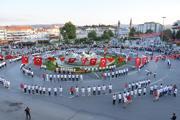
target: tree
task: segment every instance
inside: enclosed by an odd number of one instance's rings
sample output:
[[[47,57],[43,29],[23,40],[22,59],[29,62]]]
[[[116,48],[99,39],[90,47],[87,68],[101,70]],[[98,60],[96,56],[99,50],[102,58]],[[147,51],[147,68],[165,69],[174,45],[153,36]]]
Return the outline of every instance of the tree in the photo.
[[[129,35],[131,37],[133,37],[135,35],[136,31],[134,27],[133,26],[130,30]]]
[[[101,37],[103,38],[101,39],[110,40],[110,38],[114,36],[114,33],[110,30],[105,30],[102,35]]]
[[[70,39],[71,40],[76,38],[76,29],[75,25],[74,25],[70,22],[69,22],[65,23],[65,25],[60,29],[61,35],[62,35],[64,40],[65,40],[65,43],[70,43]]]
[[[168,41],[173,39],[173,34],[171,30],[169,29],[165,29],[167,30],[164,30],[162,34],[163,34],[161,37],[163,36],[163,40]]]
[[[178,30],[176,34],[176,39],[180,39],[180,30]]]
[[[149,29],[147,29],[146,33],[145,31],[146,35],[148,33],[153,33],[153,30]]]
[[[97,38],[97,34],[96,31],[93,30],[88,33],[88,38],[91,40],[95,40]]]

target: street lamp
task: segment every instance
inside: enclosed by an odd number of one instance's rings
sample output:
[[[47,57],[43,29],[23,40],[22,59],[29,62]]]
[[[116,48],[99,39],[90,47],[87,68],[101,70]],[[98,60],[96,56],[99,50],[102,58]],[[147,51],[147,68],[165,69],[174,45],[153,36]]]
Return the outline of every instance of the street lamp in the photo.
[[[162,40],[164,40],[164,21],[166,17],[162,17],[163,21],[163,25],[162,32]]]

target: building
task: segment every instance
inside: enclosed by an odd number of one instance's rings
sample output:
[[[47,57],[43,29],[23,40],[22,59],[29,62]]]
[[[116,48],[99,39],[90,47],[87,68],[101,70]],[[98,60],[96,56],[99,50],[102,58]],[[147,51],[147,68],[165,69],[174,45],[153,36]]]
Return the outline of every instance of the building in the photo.
[[[13,42],[18,41],[22,41],[27,39],[31,39],[30,38],[33,33],[33,30],[31,26],[8,26],[4,27],[6,28],[6,40]]]
[[[144,24],[140,24],[135,26],[136,31],[142,33],[146,33],[148,29],[149,30],[152,30],[152,32],[157,33],[164,31],[163,30],[163,25],[160,24],[155,22],[145,22]]]
[[[118,25],[116,31],[116,37],[119,38],[123,38],[128,37],[129,32],[129,28],[126,26],[127,27],[122,27],[120,23],[120,21],[118,21]]]
[[[115,29],[112,27],[98,27],[100,26],[92,27],[90,26],[86,27],[82,26],[84,27],[77,27],[76,30],[76,38],[80,39],[81,38],[87,38],[88,37],[88,33],[92,31],[95,31],[97,35],[97,37],[101,37],[103,34],[105,30],[111,30],[115,35]]]
[[[5,27],[0,27],[0,41],[5,40],[6,40],[6,31]]]

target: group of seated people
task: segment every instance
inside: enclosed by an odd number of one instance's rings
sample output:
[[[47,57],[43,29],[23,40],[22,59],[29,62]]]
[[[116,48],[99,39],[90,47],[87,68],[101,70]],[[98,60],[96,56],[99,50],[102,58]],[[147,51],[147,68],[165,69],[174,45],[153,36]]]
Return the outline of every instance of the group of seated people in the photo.
[[[22,70],[23,74],[27,74],[29,76],[34,77],[34,74],[32,70],[30,69],[32,68],[25,68],[25,65],[23,65],[19,68]]]

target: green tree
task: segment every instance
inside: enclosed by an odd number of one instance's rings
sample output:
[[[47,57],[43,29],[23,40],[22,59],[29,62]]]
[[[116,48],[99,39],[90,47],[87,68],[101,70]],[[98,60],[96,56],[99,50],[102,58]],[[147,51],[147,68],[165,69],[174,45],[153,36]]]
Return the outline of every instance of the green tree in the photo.
[[[74,25],[70,22],[69,22],[65,23],[65,25],[60,29],[61,35],[62,35],[64,40],[65,40],[65,43],[70,43],[70,39],[71,40],[76,38],[76,29],[75,25]]]
[[[105,30],[102,35],[102,39],[109,40],[110,38],[110,36],[107,30]]]
[[[149,29],[144,33],[153,33],[153,30]]]
[[[169,29],[165,29],[167,30],[164,30],[162,34],[163,34],[161,37],[163,36],[163,40],[165,41],[169,41],[172,40],[173,36],[173,34],[171,30]]]
[[[178,30],[176,34],[176,39],[180,39],[180,30]]]
[[[129,35],[130,37],[134,37],[134,36],[136,32],[135,28],[133,26],[130,30]]]
[[[108,33],[110,37],[114,37],[114,32],[113,34],[112,30],[108,30]]]
[[[97,34],[96,31],[93,30],[88,33],[88,38],[91,40],[95,40],[97,38]]]

